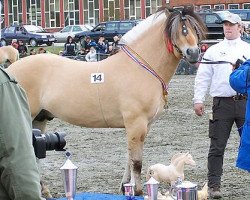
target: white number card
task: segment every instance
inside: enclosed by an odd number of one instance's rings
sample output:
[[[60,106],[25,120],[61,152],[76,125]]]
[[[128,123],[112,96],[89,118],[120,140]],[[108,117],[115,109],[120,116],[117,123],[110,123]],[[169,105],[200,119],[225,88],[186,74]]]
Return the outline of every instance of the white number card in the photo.
[[[91,73],[91,83],[103,83],[104,81],[104,73]]]

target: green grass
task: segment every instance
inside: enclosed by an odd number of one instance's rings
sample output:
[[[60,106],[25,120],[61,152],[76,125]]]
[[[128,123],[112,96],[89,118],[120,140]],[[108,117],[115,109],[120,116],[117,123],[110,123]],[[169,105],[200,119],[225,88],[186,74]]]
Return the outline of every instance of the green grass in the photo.
[[[64,50],[63,49],[63,46],[55,46],[51,45],[53,46],[45,46],[31,47],[29,45],[28,50],[28,55],[31,49],[36,49],[34,50],[38,51],[38,49],[42,47],[43,48],[48,52],[55,54],[57,54],[58,55],[60,51]]]

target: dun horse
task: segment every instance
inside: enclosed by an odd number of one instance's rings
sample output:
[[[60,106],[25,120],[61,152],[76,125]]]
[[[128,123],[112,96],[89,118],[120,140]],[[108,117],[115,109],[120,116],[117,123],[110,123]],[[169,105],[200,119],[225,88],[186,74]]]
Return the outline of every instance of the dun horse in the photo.
[[[199,55],[198,40],[200,36],[204,36],[205,27],[202,21],[193,11],[193,7],[185,7],[182,11],[172,10],[162,10],[152,15],[143,21],[123,37],[124,44],[122,48],[118,53],[99,62],[94,62],[90,63],[72,60],[55,55],[49,54],[36,55],[31,57],[24,58],[10,66],[7,70],[9,73],[13,74],[26,91],[28,98],[32,116],[35,120],[33,125],[43,130],[47,120],[56,117],[73,124],[84,127],[103,128],[107,127],[116,128],[125,128],[126,130],[128,145],[128,158],[125,172],[122,180],[122,184],[130,182],[135,183],[135,194],[142,195],[141,177],[142,159],[144,141],[151,124],[162,112],[166,103],[167,85],[176,70],[179,60],[183,57],[190,62],[197,62]]]
[[[0,64],[4,65],[8,60],[11,63],[13,63],[19,59],[19,55],[18,50],[11,46],[2,46],[4,47],[0,47]]]

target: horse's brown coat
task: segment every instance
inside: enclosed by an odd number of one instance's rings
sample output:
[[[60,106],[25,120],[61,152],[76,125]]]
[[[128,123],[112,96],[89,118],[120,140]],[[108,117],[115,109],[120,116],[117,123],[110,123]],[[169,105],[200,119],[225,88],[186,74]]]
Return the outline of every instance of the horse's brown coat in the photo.
[[[161,82],[155,77],[133,61],[122,51],[102,61],[87,63],[88,62],[75,61],[52,54],[45,54],[24,58],[10,66],[7,71],[15,76],[18,81],[26,91],[33,119],[43,108],[56,117],[76,125],[87,127],[99,127],[126,128],[128,144],[128,160],[125,173],[123,177],[122,183],[126,183],[130,182],[135,183],[135,192],[137,195],[142,194],[141,178],[142,156],[144,141],[151,124],[163,110],[165,104]],[[146,29],[137,36],[133,34],[137,32],[127,33],[123,38],[128,46],[144,59],[157,73],[168,84],[175,71],[181,55],[175,47],[173,53],[167,51],[165,27],[166,15],[163,13],[157,17],[153,15],[137,26],[135,30]],[[193,27],[187,21],[188,35],[184,36],[182,33],[181,22],[177,28],[176,33],[179,39],[175,44],[180,50],[187,60],[193,61],[198,59],[198,42],[196,33]],[[90,83],[91,73],[104,73],[104,82],[97,84]],[[134,41],[129,39],[131,36],[137,38]],[[196,52],[190,55],[187,50]],[[44,124],[37,123],[42,129]],[[177,17],[181,21],[181,12]],[[168,12],[169,20],[173,20]],[[145,28],[146,24],[149,28]]]

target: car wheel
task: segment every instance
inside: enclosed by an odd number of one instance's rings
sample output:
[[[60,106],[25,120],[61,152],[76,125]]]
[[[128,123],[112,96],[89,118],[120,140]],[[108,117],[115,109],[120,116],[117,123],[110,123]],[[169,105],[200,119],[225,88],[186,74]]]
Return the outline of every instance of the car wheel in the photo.
[[[48,42],[47,44],[48,46],[52,46],[53,43],[52,42]]]
[[[34,39],[30,39],[30,40],[29,44],[33,47],[37,46],[37,41]]]
[[[7,46],[7,44],[6,40],[2,39],[1,38],[1,42],[2,46]]]

